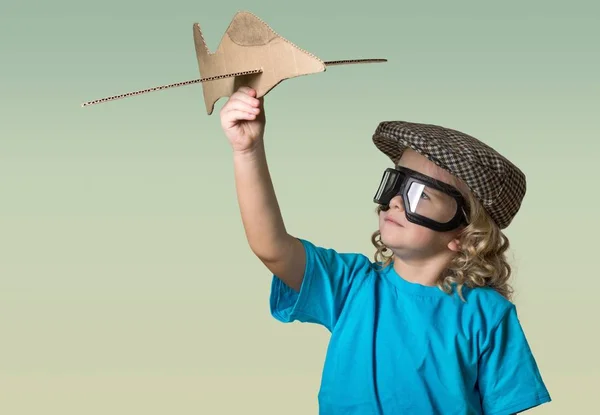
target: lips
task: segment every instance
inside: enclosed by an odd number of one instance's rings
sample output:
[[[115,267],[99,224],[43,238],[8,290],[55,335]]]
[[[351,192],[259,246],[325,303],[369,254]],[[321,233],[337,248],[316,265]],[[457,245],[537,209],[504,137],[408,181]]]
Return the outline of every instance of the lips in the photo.
[[[401,224],[389,217],[386,217],[385,220],[385,222],[388,222],[393,224],[397,226],[402,226]]]

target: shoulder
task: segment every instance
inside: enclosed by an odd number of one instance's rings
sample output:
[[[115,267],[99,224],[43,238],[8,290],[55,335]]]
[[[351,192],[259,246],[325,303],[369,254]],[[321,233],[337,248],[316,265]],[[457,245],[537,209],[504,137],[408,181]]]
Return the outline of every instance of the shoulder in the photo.
[[[308,240],[299,238],[305,249],[308,259],[325,264],[333,268],[347,268],[349,267],[357,270],[361,269],[366,271],[372,269],[377,266],[367,256],[359,252],[343,252],[333,248],[325,246],[319,246]]]
[[[472,328],[479,334],[481,343],[485,343],[491,334],[515,309],[515,305],[492,288],[486,287],[469,288],[465,287],[463,290],[463,294],[465,301],[457,300],[460,304],[464,321],[468,326]]]
[[[514,307],[514,304],[495,290],[488,287],[481,287],[473,288],[463,287],[463,295],[465,299],[465,306],[474,310],[487,316],[500,318],[504,314]]]

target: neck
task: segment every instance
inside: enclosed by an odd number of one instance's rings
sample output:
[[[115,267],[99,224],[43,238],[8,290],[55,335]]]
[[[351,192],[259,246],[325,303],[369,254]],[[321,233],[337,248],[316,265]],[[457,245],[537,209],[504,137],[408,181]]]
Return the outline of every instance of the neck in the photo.
[[[410,258],[394,253],[394,269],[399,276],[409,282],[429,286],[434,286],[438,283],[440,276],[448,266],[453,256],[451,252],[449,253],[441,253],[439,256],[418,258]]]

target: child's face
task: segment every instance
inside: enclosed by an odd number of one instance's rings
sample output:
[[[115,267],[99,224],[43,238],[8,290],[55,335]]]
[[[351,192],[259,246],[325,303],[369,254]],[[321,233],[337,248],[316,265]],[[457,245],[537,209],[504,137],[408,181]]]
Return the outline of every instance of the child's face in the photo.
[[[446,232],[437,232],[422,226],[409,222],[406,218],[401,196],[397,195],[390,201],[389,210],[381,212],[379,216],[379,227],[382,242],[398,256],[408,258],[421,259],[437,255],[444,252],[454,251],[458,250],[458,242],[456,238],[462,229]],[[464,186],[449,173],[415,151],[407,149],[403,154],[398,164],[454,186],[462,190]]]

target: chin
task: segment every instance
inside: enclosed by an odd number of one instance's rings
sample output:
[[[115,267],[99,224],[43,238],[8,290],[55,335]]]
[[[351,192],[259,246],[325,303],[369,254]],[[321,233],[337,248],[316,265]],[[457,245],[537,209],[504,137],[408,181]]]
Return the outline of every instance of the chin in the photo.
[[[435,243],[435,238],[432,232],[426,229],[413,224],[409,224],[401,228],[389,226],[385,223],[382,223],[380,227],[381,239],[382,243],[392,251],[406,252],[407,251],[428,251]]]
[[[381,238],[382,243],[391,250],[402,249],[407,246],[410,246],[410,242],[406,240],[406,235],[402,235],[397,232],[392,232],[388,229],[380,228]]]

